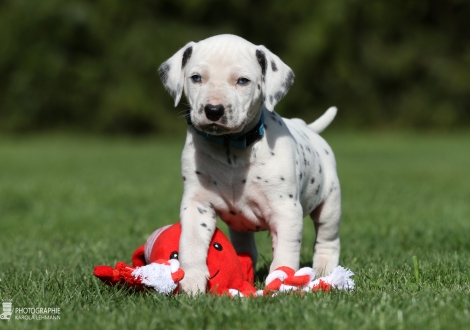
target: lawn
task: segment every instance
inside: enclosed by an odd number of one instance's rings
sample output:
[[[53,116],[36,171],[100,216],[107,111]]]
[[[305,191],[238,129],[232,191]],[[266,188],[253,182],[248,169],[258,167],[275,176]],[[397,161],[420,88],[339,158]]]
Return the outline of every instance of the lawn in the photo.
[[[185,296],[168,297],[107,287],[93,277],[93,266],[101,264],[113,265],[120,260],[129,262],[132,251],[156,228],[177,221],[182,188],[179,162],[183,139],[140,139],[57,136],[0,137],[0,300],[13,302],[13,308],[60,308],[60,320],[19,320],[15,311],[10,321],[0,320],[0,327],[8,329],[223,329],[228,328],[249,329],[462,329],[470,327],[470,134],[349,133],[327,132],[326,137],[336,154],[343,194],[342,245],[341,264],[355,271],[356,290],[352,292],[313,293],[304,297],[283,295],[271,298],[244,299],[204,296],[193,298]],[[263,275],[271,259],[269,236],[264,231],[256,235],[260,254],[259,273]],[[312,257],[313,224],[306,218],[301,260],[308,265]]]

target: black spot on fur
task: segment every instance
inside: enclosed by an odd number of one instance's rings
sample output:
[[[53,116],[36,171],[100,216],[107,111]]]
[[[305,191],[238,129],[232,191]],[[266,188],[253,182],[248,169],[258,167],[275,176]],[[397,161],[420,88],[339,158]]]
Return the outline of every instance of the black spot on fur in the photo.
[[[315,180],[313,177],[310,181],[311,185],[312,184],[316,181]]]
[[[315,193],[316,194],[318,194],[320,189],[320,185],[319,185],[316,190]]]
[[[278,69],[274,61],[271,61],[271,67],[274,72],[276,72]]]
[[[217,182],[215,181],[212,182],[214,183],[212,184],[217,185]]]
[[[182,68],[184,68],[187,62],[190,58],[192,54],[192,46],[190,46],[184,51],[182,59]]]
[[[293,198],[293,195],[291,194],[289,194],[289,198]]]
[[[243,179],[242,182],[244,185],[246,183],[246,179]]]
[[[257,60],[261,67],[263,77],[266,73],[266,69],[267,63],[266,59],[265,54],[264,52],[260,50],[256,50],[256,54]]]
[[[212,218],[215,219],[216,217],[216,213],[214,213],[216,212],[212,213]]]
[[[229,213],[233,215],[236,215],[236,212],[232,210],[230,210]]]
[[[261,179],[263,179],[259,176],[255,177],[260,180]]]
[[[186,178],[187,177],[183,176],[183,181],[186,181]]]
[[[269,99],[269,100],[272,105],[273,101],[273,96],[271,95],[270,94]]]
[[[284,177],[281,177],[281,180],[284,181],[285,180]]]
[[[289,91],[288,90],[292,85],[293,84],[295,75],[294,74],[292,71],[289,71],[285,80],[283,83],[283,87],[285,88],[285,92]]]
[[[322,173],[322,168],[320,164],[319,169],[319,173]]]
[[[166,85],[168,78],[168,72],[170,71],[171,67],[168,63],[164,62],[159,68],[158,71],[161,79],[164,85]]]
[[[281,195],[278,197],[282,198],[284,196]]]
[[[203,174],[201,172],[197,171],[194,172],[198,175]]]
[[[285,94],[286,93],[284,93],[280,91],[279,91],[275,93],[274,98],[277,99],[275,100],[279,102]]]
[[[271,155],[274,156],[276,154],[273,152],[271,152]]]
[[[301,174],[300,172],[299,179],[301,180],[303,176],[302,172]]]
[[[257,85],[259,91],[260,89],[261,91],[261,87],[260,84]]]
[[[207,224],[205,223],[201,223],[201,226],[206,227],[207,227]]]
[[[207,210],[199,207],[197,208],[200,214],[203,214],[207,212]]]

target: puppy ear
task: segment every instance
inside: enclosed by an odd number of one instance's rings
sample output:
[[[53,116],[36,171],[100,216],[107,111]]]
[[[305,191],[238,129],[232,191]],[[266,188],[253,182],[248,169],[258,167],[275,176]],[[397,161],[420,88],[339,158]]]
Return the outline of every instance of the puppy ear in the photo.
[[[184,68],[186,64],[192,55],[193,47],[195,44],[194,42],[190,42],[182,48],[173,55],[173,56],[163,63],[161,65],[158,70],[161,79],[166,89],[174,99],[175,103],[174,106],[177,106],[181,98],[183,90],[184,74]]]
[[[261,67],[262,73],[262,88],[265,106],[269,111],[273,111],[274,107],[284,96],[288,91],[294,81],[294,73],[281,59],[262,45],[257,47],[256,52],[256,57]]]

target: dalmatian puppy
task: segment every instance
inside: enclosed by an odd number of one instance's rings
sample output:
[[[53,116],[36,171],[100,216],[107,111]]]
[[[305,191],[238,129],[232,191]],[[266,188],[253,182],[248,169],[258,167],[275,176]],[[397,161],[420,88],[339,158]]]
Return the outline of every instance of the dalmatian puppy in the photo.
[[[188,130],[182,157],[182,172],[184,188],[180,212],[182,231],[179,248],[179,261],[186,274],[181,284],[184,291],[190,294],[205,292],[207,279],[217,276],[208,272],[206,259],[210,241],[215,229],[218,215],[228,225],[232,242],[238,252],[249,252],[255,265],[258,257],[253,233],[262,230],[269,230],[272,241],[273,260],[269,271],[281,266],[288,266],[298,270],[304,217],[309,214],[314,221],[316,232],[313,265],[317,275],[329,273],[338,263],[340,251],[339,231],[341,212],[340,188],[333,151],[319,134],[336,116],[336,108],[331,108],[314,123],[308,125],[301,119],[283,119],[274,111],[274,107],[288,91],[294,80],[294,73],[280,58],[263,46],[257,46],[235,35],[219,35],[197,42],[190,42],[160,66],[159,71],[163,84],[178,105],[184,90],[189,107],[187,114]]]

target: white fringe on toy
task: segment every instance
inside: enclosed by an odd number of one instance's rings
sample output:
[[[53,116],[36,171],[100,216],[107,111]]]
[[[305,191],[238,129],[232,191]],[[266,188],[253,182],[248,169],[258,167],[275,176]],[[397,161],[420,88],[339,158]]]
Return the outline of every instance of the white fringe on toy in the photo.
[[[172,293],[176,289],[177,285],[173,280],[171,275],[172,271],[171,266],[157,263],[151,263],[151,264],[144,266],[136,268],[132,273],[135,278],[140,278],[141,282],[147,286],[152,288],[159,293],[168,295]]]
[[[333,270],[328,276],[322,277],[314,281],[309,283],[308,287],[309,287],[308,291],[310,291],[313,287],[317,285],[322,281],[330,284],[333,289],[341,290],[346,291],[353,291],[355,287],[354,280],[350,278],[355,274],[351,270],[344,268],[341,266],[336,266]]]

